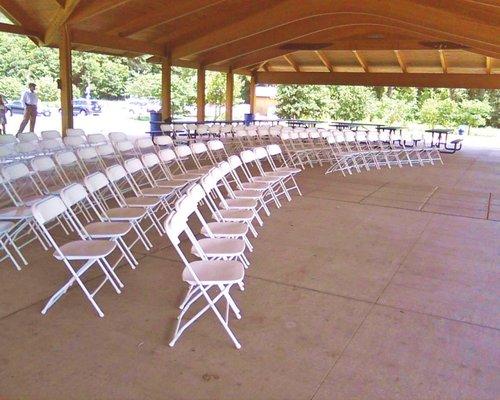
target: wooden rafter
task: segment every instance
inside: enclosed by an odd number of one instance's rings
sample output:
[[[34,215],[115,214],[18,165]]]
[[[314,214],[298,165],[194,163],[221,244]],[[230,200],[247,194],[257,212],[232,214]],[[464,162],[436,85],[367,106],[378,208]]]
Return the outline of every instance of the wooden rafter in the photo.
[[[446,56],[444,52],[444,50],[440,49],[439,51],[440,61],[443,73],[446,74],[448,71],[448,66]]]
[[[268,60],[265,61],[259,64],[257,70],[259,69],[263,69],[265,72],[269,72],[268,64]]]
[[[316,54],[325,67],[330,71],[328,72],[334,72],[333,67],[333,66],[324,52],[320,50],[314,52],[316,53]]]
[[[139,17],[123,23],[123,21],[118,21],[116,26],[110,29],[107,33],[115,33],[121,36],[126,37],[142,31],[145,29],[153,28],[193,14],[207,9],[213,6],[226,1],[227,0],[183,0],[181,1],[176,1],[168,7],[165,7],[161,12],[156,11],[142,15]]]
[[[129,2],[131,0],[87,0],[81,4],[71,17],[68,22],[72,24],[94,17],[112,9],[116,8]]]
[[[407,68],[405,60],[403,55],[401,51],[399,50],[394,50],[395,55],[397,59],[399,65],[403,73],[407,73]]]
[[[101,33],[72,29],[72,42],[91,46],[96,45],[102,48],[118,49],[119,50],[126,51],[137,54],[149,54],[163,57],[166,55],[163,46],[153,43],[118,37],[117,36],[107,35]]]
[[[0,11],[9,19],[14,23],[21,26],[26,29],[31,30],[35,32],[41,32],[43,31],[40,24],[15,2],[11,0],[0,0]]]
[[[498,88],[498,78],[493,74],[489,75],[485,74],[466,74],[452,73],[448,74],[424,73],[340,73],[333,74],[325,72],[257,72],[256,77],[257,83],[268,84],[300,84],[347,85],[380,86],[427,87],[475,88],[495,89]]]
[[[491,74],[492,70],[492,58],[490,57],[486,57],[486,70],[487,74]]]
[[[292,58],[291,54],[287,54],[283,55],[283,57],[287,62],[294,70],[296,72],[300,72],[300,69],[298,65],[294,59]]]
[[[73,12],[80,2],[80,0],[67,0],[64,5],[64,7],[59,9],[56,14],[52,19],[47,30],[44,35],[44,43],[49,44],[53,44],[56,37],[60,36],[61,28],[66,22],[70,17]]]
[[[366,74],[367,73],[370,71],[367,64],[363,57],[361,56],[357,50],[353,50],[353,54],[354,54],[357,60]]]
[[[37,37],[35,38],[41,39],[42,35],[40,32],[31,31],[21,26],[17,25],[10,24],[4,23],[0,23],[0,32],[5,32],[15,34],[23,35],[33,37]]]

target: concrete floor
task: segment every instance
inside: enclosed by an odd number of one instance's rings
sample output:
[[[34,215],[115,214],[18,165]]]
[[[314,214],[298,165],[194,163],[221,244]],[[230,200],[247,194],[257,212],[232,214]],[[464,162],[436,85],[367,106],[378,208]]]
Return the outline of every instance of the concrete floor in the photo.
[[[254,244],[245,292],[233,291],[243,313],[243,319],[231,323],[244,348],[237,351],[212,315],[207,315],[187,332],[173,349],[167,346],[184,288],[180,280],[180,265],[167,239],[157,237],[155,250],[141,256],[137,271],[123,266],[117,272],[127,286],[119,296],[106,286],[96,298],[107,316],[100,320],[75,287],[44,317],[39,313],[47,298],[64,281],[66,274],[62,266],[35,245],[25,252],[32,263],[20,273],[4,262],[0,266],[0,398],[19,399],[457,399],[500,399],[500,222],[500,148],[468,148],[453,156],[445,156],[445,166],[372,171],[344,178],[337,175],[323,176],[324,168],[307,169],[299,180],[305,194],[278,210],[273,209]]]

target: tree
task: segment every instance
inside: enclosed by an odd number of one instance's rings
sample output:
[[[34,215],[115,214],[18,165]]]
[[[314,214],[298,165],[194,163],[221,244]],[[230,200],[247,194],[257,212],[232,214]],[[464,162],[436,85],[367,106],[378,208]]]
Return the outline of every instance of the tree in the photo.
[[[455,126],[455,122],[454,118],[456,114],[457,104],[449,98],[442,99],[431,97],[423,102],[420,112],[420,122],[430,125],[432,127],[439,125],[448,127],[451,126]]]
[[[359,86],[330,86],[330,92],[331,98],[335,100],[337,107],[331,108],[329,114],[331,118],[346,121],[361,121],[367,119],[371,119],[376,103],[376,99],[374,91],[371,88]]]
[[[298,85],[278,85],[277,96],[277,107],[276,112],[278,117],[288,119],[320,119],[326,117],[330,106],[333,104],[329,96],[328,89],[324,86]]]
[[[219,119],[223,107],[225,103],[225,76],[221,73],[217,72],[207,71],[206,101],[207,103],[215,106],[215,113],[214,118],[215,120]]]
[[[19,79],[15,77],[8,76],[0,79],[0,94],[9,101],[16,100],[20,99],[22,93],[24,89],[24,86]]]
[[[37,89],[38,95],[41,101],[56,102],[59,100],[59,90],[56,81],[52,77],[48,76],[42,78],[37,81]]]
[[[470,133],[470,127],[476,127],[485,125],[486,119],[492,112],[492,108],[486,100],[481,101],[481,100],[476,99],[474,100],[464,100],[460,102],[455,112],[454,122],[458,125],[468,125]]]
[[[159,74],[147,73],[149,74],[137,75],[128,80],[126,87],[126,95],[133,97],[149,99],[159,99],[161,96],[161,75]]]

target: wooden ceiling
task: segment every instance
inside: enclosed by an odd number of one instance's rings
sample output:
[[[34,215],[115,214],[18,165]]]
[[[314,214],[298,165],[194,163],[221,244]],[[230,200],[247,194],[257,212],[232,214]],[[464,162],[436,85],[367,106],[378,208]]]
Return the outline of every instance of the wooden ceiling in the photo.
[[[62,24],[68,24],[74,49],[133,57],[145,54],[153,56],[152,61],[170,56],[173,65],[255,74],[257,82],[337,83],[372,84],[388,80],[395,83],[434,86],[500,87],[500,0],[218,0],[0,0],[0,9],[14,24],[0,24],[0,30],[29,35],[41,45],[58,46]]]

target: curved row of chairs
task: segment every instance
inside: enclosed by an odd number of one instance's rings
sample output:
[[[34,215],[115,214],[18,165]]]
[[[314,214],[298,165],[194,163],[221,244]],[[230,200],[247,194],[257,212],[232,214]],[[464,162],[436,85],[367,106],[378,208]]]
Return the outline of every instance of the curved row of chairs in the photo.
[[[280,145],[274,144],[246,150],[229,156],[221,140],[173,146],[171,140],[138,139],[133,152],[105,154],[97,152],[99,146],[108,145],[114,150],[118,143],[127,142],[128,138],[114,133],[108,143],[70,148],[7,163],[0,169],[4,200],[10,204],[0,209],[0,244],[17,268],[28,263],[22,254],[22,248],[35,239],[46,250],[51,249],[55,258],[66,266],[70,277],[59,290],[53,294],[42,310],[43,315],[74,285],[78,285],[99,316],[105,315],[96,300],[96,294],[108,282],[118,294],[125,288],[117,267],[123,260],[134,270],[139,264],[135,255],[135,246],[142,246],[148,250],[152,247],[151,234],[168,235],[184,264],[182,278],[189,288],[180,306],[181,310],[171,343],[172,347],[184,331],[206,312],[214,312],[237,348],[241,346],[229,326],[229,313],[240,319],[241,313],[230,293],[232,286],[244,287],[244,270],[250,265],[246,254],[253,250],[250,236],[257,236],[258,227],[263,225],[265,215],[270,216],[272,206],[281,207],[284,200],[290,201],[294,191],[301,193],[294,176],[302,170],[288,166]],[[97,287],[90,289],[83,276],[95,267],[102,271],[102,278]],[[187,320],[185,315],[198,301],[205,301],[205,307]],[[194,235],[188,222],[194,219],[201,223],[201,239]],[[187,235],[192,248],[185,249],[178,240],[181,233]],[[225,301],[226,310],[222,314],[216,306]],[[66,239],[61,239],[60,231],[66,234]]]

